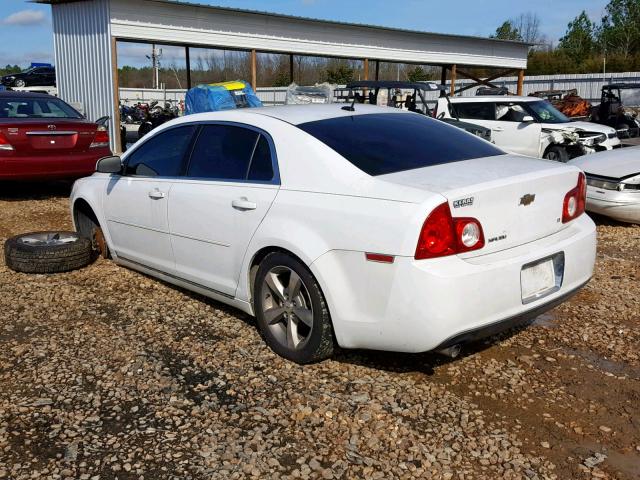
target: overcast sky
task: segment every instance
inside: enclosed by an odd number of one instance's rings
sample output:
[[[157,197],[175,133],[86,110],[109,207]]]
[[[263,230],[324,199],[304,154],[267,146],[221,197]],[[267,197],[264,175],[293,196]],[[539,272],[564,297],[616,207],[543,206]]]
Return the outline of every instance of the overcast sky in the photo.
[[[564,34],[567,25],[582,9],[586,10],[593,20],[599,20],[608,1],[604,0],[530,0],[526,3],[512,0],[458,0],[454,2],[439,0],[407,0],[396,2],[385,0],[213,0],[194,0],[194,2],[296,15],[317,18],[455,34],[488,36],[506,19],[527,12],[537,13],[541,20],[541,31],[554,42]],[[50,7],[31,3],[24,0],[0,0],[0,65],[13,64],[28,66],[30,62],[53,62],[52,30]],[[135,64],[144,61],[144,52],[131,48],[122,61]]]

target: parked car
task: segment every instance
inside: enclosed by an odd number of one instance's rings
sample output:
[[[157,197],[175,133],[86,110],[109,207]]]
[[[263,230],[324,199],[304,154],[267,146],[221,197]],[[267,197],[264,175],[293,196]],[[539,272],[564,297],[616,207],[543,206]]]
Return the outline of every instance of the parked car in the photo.
[[[335,89],[336,101],[352,103],[368,103],[373,105],[384,106],[407,110],[429,116],[436,116],[428,104],[427,94],[437,92],[443,95],[446,101],[447,97],[443,86],[432,82],[384,81],[354,81],[347,84],[345,89]],[[491,130],[475,124],[462,121],[458,118],[438,118],[439,120],[462,129],[488,141],[492,140]]]
[[[496,145],[510,152],[564,162],[571,158],[597,151],[609,150],[619,147],[620,143],[615,130],[610,127],[588,122],[572,121],[556,109],[547,101],[533,97],[511,96],[482,96],[478,97],[453,97],[448,100],[442,98],[438,100],[437,115],[447,118],[456,117],[468,122],[477,124],[491,129],[493,139]]]
[[[1,78],[1,83],[8,87],[48,86],[56,86],[56,81],[55,68],[51,66],[39,66],[29,68],[23,72],[6,75]]]
[[[560,89],[558,90],[547,90],[533,92],[530,96],[536,97],[548,100],[554,107],[568,117],[572,118],[589,119],[591,114],[592,106],[588,101],[579,96],[576,89]]]
[[[618,131],[621,138],[639,137],[640,132],[640,122],[638,119],[638,113],[640,113],[640,83],[635,84],[629,83],[617,83],[603,86],[601,92],[601,103],[592,109],[592,119],[596,122],[613,127]]]
[[[583,286],[593,274],[596,242],[595,225],[584,213],[585,175],[576,167],[521,157],[517,160],[490,143],[428,116],[382,107],[356,104],[351,111],[343,103],[256,108],[190,115],[169,122],[152,131],[121,157],[100,159],[96,175],[76,181],[70,199],[76,229],[85,237],[105,238],[109,255],[118,263],[229,304],[257,317],[257,323],[267,343],[279,354],[300,364],[327,358],[338,346],[410,352],[446,349],[517,325],[560,303]]]
[[[619,221],[640,224],[640,147],[630,147],[613,151],[600,153],[575,159],[571,163],[580,168],[586,173],[587,183],[587,197],[586,210],[607,216]]]
[[[12,180],[76,178],[89,175],[95,170],[96,161],[103,156],[111,155],[108,132],[104,124],[98,124],[87,120],[77,111],[60,99],[46,94],[7,91],[0,93],[0,180]]]

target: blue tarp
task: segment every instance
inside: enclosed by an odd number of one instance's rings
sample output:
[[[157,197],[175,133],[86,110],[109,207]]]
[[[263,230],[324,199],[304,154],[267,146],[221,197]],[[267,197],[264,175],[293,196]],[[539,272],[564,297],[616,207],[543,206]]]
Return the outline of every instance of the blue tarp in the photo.
[[[187,91],[185,102],[185,115],[207,112],[252,107],[261,107],[262,103],[255,94],[248,83],[241,81],[235,81],[233,82],[226,82],[221,84],[199,85]]]

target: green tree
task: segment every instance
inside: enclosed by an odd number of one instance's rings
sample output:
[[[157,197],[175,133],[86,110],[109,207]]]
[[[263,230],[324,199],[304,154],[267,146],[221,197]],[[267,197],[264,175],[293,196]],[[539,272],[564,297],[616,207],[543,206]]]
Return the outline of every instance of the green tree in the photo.
[[[589,18],[586,12],[582,11],[573,21],[569,23],[565,34],[559,41],[558,49],[566,54],[575,61],[573,62],[578,64],[583,62],[596,51],[596,44],[595,35],[596,25]]]
[[[0,75],[7,75],[21,72],[23,70],[17,65],[13,65],[7,64],[4,68],[0,67]]]
[[[325,77],[327,82],[333,84],[337,84],[342,85],[347,83],[353,80],[354,74],[354,70],[344,65],[340,65],[334,68],[327,68]]]
[[[422,81],[426,81],[430,78],[427,72],[420,66],[416,66],[416,67],[412,69],[407,72],[407,79],[412,82]]]
[[[615,53],[622,55],[624,58],[628,58],[640,49],[640,0],[611,0],[605,9],[606,14],[603,18],[599,31],[599,39],[603,49]]]
[[[505,40],[523,41],[521,34],[517,28],[513,24],[511,20],[506,20],[501,26],[497,28],[495,34],[489,36],[493,38]]]

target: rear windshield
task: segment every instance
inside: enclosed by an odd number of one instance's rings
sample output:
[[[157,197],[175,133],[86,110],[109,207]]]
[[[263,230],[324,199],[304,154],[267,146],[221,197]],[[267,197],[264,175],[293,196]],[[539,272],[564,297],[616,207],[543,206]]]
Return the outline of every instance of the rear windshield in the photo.
[[[0,96],[0,118],[64,118],[77,119],[82,118],[81,114],[61,100],[56,98],[49,98],[45,97],[37,98],[28,98],[4,97]]]
[[[446,123],[417,114],[397,113],[383,113],[379,114],[368,114],[334,118],[301,124],[297,126],[330,147],[358,168],[370,175],[374,176],[470,159],[505,154],[501,150],[478,138]]]

